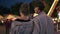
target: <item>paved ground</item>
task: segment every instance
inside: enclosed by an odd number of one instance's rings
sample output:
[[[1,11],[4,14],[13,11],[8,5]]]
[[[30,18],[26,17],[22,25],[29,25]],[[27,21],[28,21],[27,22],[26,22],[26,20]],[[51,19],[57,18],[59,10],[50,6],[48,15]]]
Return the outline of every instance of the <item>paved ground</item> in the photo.
[[[5,34],[5,26],[0,26],[0,34]]]

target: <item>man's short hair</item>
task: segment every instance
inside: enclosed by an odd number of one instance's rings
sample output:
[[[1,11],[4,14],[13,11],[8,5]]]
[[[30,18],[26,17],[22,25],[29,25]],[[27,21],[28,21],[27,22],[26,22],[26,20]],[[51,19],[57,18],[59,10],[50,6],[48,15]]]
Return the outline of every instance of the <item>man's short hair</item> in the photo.
[[[41,11],[44,10],[45,7],[43,2],[39,1],[35,1],[33,4],[34,7],[39,7],[39,8]]]

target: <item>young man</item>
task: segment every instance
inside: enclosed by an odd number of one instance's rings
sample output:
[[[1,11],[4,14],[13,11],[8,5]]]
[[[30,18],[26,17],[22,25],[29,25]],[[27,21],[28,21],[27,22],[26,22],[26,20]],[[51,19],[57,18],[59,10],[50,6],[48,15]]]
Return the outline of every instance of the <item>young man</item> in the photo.
[[[52,19],[48,16],[46,14],[44,11],[44,4],[41,2],[35,2],[34,6],[34,10],[36,14],[39,14],[34,18],[34,22],[35,22],[38,29],[35,29],[33,33],[35,34],[39,33],[37,34],[54,34],[54,27]]]
[[[13,23],[12,21],[11,30],[10,34],[32,34],[33,26],[33,21],[29,19],[29,15],[30,13],[29,8],[29,4],[25,3],[23,4],[22,4],[19,11],[20,15],[19,19],[18,17]]]

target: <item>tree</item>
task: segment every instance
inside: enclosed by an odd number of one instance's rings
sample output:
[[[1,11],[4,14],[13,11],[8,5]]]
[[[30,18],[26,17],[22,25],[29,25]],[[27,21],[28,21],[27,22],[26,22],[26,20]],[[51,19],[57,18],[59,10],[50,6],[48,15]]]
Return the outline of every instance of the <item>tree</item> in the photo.
[[[19,9],[22,3],[16,3],[15,5],[11,6],[11,10],[10,8],[12,14],[19,15]]]
[[[2,6],[0,6],[0,15],[9,14],[10,13],[10,9]]]

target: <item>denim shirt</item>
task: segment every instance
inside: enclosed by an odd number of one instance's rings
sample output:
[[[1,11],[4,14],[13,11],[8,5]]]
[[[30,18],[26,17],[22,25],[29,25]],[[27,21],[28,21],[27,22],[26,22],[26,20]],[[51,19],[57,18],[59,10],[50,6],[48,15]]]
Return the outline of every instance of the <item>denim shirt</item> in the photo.
[[[33,26],[33,21],[31,20],[26,20],[28,21],[24,20],[20,20],[19,19],[15,20],[13,23],[12,21],[11,30],[10,34],[32,34]]]

